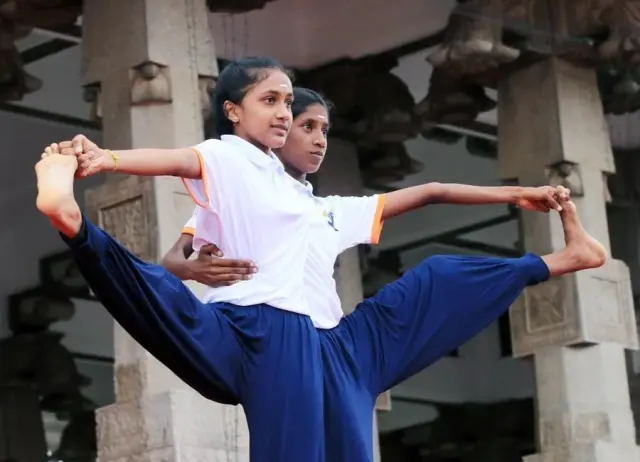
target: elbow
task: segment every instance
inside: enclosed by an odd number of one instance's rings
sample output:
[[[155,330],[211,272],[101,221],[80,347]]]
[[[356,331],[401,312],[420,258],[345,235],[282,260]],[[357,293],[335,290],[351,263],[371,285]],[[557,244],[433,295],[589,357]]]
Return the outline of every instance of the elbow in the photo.
[[[443,183],[436,182],[433,182],[425,184],[424,205],[431,203],[443,203],[446,199],[446,189]]]
[[[180,250],[174,246],[164,255],[160,261],[160,265],[164,267],[175,275],[175,269],[181,265],[186,259]]]

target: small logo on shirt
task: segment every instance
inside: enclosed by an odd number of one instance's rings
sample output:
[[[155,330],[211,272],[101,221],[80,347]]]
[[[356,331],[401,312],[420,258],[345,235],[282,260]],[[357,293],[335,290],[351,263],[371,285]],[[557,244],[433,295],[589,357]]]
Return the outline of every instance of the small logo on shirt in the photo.
[[[334,215],[332,211],[325,211],[324,210],[323,215],[327,220],[327,222],[330,227],[336,231],[338,231],[338,230],[335,225],[334,219]]]

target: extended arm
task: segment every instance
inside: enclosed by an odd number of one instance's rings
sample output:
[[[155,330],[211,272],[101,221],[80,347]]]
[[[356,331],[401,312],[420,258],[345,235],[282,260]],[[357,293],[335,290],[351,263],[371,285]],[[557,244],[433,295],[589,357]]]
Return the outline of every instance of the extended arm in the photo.
[[[385,194],[384,207],[381,219],[387,219],[418,208],[431,203],[450,204],[482,205],[493,204],[512,204],[535,210],[547,211],[552,208],[558,210],[560,206],[556,200],[558,190],[549,186],[537,188],[531,188],[515,186],[509,186],[487,187],[457,184],[429,183],[407,188]]]
[[[179,149],[145,149],[123,150],[115,152],[113,156],[109,153],[103,155],[109,164],[107,168],[111,167],[111,170],[117,169],[119,173],[144,176],[171,176],[194,179],[202,178],[201,165],[198,154],[191,148],[181,148]]]
[[[86,176],[101,172],[117,171],[121,173],[143,176],[173,176],[191,179],[200,179],[203,175],[203,160],[195,149],[191,148],[167,149],[140,149],[113,151],[102,149],[82,135],[78,135],[72,141],[64,141],[59,144],[60,153],[67,155],[76,155],[78,159],[78,176]]]

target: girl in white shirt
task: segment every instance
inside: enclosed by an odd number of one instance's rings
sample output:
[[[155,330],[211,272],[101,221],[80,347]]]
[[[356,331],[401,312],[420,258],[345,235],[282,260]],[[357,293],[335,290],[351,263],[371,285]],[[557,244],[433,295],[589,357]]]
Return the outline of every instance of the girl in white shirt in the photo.
[[[604,257],[603,248],[584,231],[563,188],[478,187],[462,185],[427,184],[379,196],[317,198],[304,176],[317,171],[326,152],[329,127],[329,105],[313,90],[294,88],[293,123],[285,145],[275,151],[283,162],[286,170],[300,185],[299,190],[307,193],[311,207],[322,211],[311,228],[304,279],[306,297],[311,317],[319,331],[323,360],[326,456],[331,462],[367,462],[373,460],[371,432],[374,401],[378,394],[418,372],[466,341],[504,313],[525,287],[554,276],[601,265]],[[516,259],[484,257],[437,256],[431,257],[356,307],[353,313],[343,318],[332,274],[336,257],[344,250],[360,243],[377,243],[385,219],[433,202],[467,204],[510,203],[529,209],[546,210],[559,207],[557,196],[565,208],[560,212],[567,239],[567,249],[541,258],[530,254]],[[194,275],[192,263],[187,260],[196,226],[193,219],[184,227],[182,236],[162,262],[171,272],[186,279]]]
[[[218,78],[214,99],[222,140],[207,140],[194,148],[166,149],[103,150],[82,136],[48,147],[36,167],[38,182],[37,207],[62,235],[89,286],[117,322],[146,349],[203,396],[222,403],[242,404],[249,422],[251,462],[325,462],[324,447],[322,361],[319,336],[308,314],[302,279],[308,245],[309,215],[306,198],[301,196],[271,149],[282,147],[291,126],[292,83],[283,66],[268,58],[248,58],[229,64]],[[183,178],[198,207],[198,230],[193,240],[196,249],[213,233],[222,238],[228,257],[251,254],[261,269],[244,287],[227,287],[225,291],[209,294],[208,303],[198,300],[182,282],[161,266],[143,262],[83,216],[73,194],[73,178],[111,171],[135,175],[152,176],[172,175]]]

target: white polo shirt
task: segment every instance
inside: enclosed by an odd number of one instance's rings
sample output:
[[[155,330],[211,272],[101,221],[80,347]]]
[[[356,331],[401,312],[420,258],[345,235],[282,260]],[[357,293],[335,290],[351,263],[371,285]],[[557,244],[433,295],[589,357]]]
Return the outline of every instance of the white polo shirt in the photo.
[[[339,323],[343,313],[335,282],[333,276],[336,259],[345,250],[359,244],[374,244],[378,242],[382,228],[382,213],[384,205],[384,196],[379,195],[360,197],[350,197],[332,196],[321,198],[314,196],[310,184],[303,185],[289,177],[298,194],[302,197],[306,197],[308,206],[311,211],[309,245],[305,263],[303,281],[307,307],[315,327],[322,329],[331,329]],[[197,228],[195,211],[193,216],[184,226],[182,233],[194,234]],[[215,243],[228,258],[227,252],[215,237],[210,242]],[[249,255],[244,258],[256,260]],[[258,266],[258,274],[263,270]]]
[[[227,302],[241,306],[264,303],[274,307],[302,314],[309,315],[304,291],[303,276],[309,242],[310,210],[307,199],[296,190],[282,164],[274,155],[267,155],[248,142],[236,136],[224,136],[219,140],[207,140],[194,148],[198,154],[202,167],[202,179],[182,179],[189,193],[198,206],[195,213],[195,230],[193,246],[197,252],[205,243],[215,242],[224,252],[228,258],[254,260],[260,269],[251,280],[241,282],[231,286],[207,290],[203,302]]]

